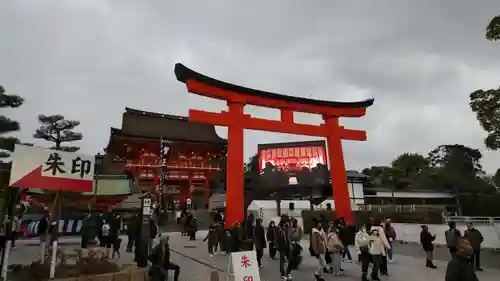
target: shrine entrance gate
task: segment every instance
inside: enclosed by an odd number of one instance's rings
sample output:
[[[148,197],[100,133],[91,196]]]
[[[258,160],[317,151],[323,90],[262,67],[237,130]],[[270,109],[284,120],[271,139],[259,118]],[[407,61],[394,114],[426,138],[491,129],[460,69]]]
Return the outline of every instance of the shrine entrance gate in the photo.
[[[189,121],[228,127],[228,152],[226,174],[226,227],[232,227],[235,223],[244,221],[245,216],[243,208],[244,202],[244,129],[324,137],[327,141],[327,148],[330,165],[330,174],[337,216],[344,217],[346,222],[352,222],[353,219],[341,141],[346,140],[366,141],[366,131],[347,129],[339,125],[339,117],[363,117],[366,113],[366,108],[373,104],[373,99],[356,102],[337,102],[309,99],[261,91],[223,82],[198,73],[178,63],[175,67],[175,74],[178,80],[186,84],[188,92],[203,96],[226,101],[230,111],[218,113],[189,109]],[[244,113],[244,105],[251,105],[279,109],[281,113],[281,120],[271,120],[253,117]],[[320,125],[299,124],[294,122],[294,112],[302,112],[322,115],[324,123]]]

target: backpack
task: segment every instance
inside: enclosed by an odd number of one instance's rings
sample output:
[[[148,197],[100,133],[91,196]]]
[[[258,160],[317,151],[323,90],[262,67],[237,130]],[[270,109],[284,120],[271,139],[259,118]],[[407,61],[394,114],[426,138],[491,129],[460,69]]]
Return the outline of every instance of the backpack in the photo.
[[[110,225],[108,223],[104,223],[106,224],[103,224],[101,228],[102,236],[107,236],[105,237],[109,236],[110,232]]]

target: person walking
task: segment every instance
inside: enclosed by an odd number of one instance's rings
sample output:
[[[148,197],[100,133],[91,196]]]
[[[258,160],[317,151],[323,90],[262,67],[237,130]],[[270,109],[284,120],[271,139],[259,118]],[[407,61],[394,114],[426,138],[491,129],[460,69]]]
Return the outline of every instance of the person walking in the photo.
[[[323,231],[323,226],[319,221],[312,230],[311,237],[310,236],[311,253],[315,253],[314,254],[318,261],[317,270],[313,274],[314,279],[318,281],[324,281],[323,273],[325,268],[327,267],[325,259],[326,248],[325,245],[325,235]]]
[[[168,279],[168,271],[173,269],[174,273],[174,281],[178,281],[180,273],[180,266],[176,264],[170,260],[170,249],[168,241],[168,236],[161,236],[159,244],[152,250],[152,254],[150,256],[150,260],[152,264],[152,267],[150,267],[149,272],[152,281],[163,281]]]
[[[276,236],[276,240],[275,244],[276,244],[279,254],[279,261],[281,280],[284,281],[288,281],[292,280],[291,273],[291,266],[290,258],[291,244],[289,239],[288,230],[288,222],[281,221],[278,226],[279,230]]]
[[[269,256],[271,259],[275,259],[275,258],[277,251],[276,239],[279,231],[278,227],[276,226],[274,221],[270,221],[267,231],[267,238],[269,249]]]
[[[138,237],[136,237],[139,232],[138,228],[140,227],[140,219],[137,213],[136,213],[131,216],[127,223],[127,228],[126,232],[127,236],[127,242],[126,251],[130,253],[133,252],[134,245],[136,239],[141,239]]]
[[[456,252],[458,243],[461,238],[461,234],[459,230],[456,229],[456,223],[452,221],[451,221],[447,224],[449,225],[449,229],[445,231],[445,237],[447,246],[451,255],[452,255]]]
[[[370,245],[370,254],[373,260],[373,266],[371,276],[372,280],[376,281],[380,280],[378,275],[379,273],[383,274],[381,269],[382,261],[382,256],[384,256],[387,250],[390,246],[385,238],[384,233],[380,233],[380,228],[373,228],[371,231],[371,236],[373,236],[372,241]],[[384,275],[388,275],[386,271]]]
[[[433,242],[436,238],[436,235],[432,235],[429,231],[427,225],[423,225],[421,226],[422,230],[420,234],[420,242],[423,249],[426,255],[426,267],[436,269],[434,268],[438,268],[433,264],[434,251],[434,247]]]
[[[393,254],[392,245],[393,243],[396,239],[396,232],[393,226],[392,227],[392,222],[390,218],[386,218],[383,225],[384,230],[386,237],[387,240],[390,246],[390,247],[387,251],[387,259],[389,263],[393,263]]]
[[[203,239],[203,243],[204,242],[208,240],[207,244],[208,248],[208,251],[210,258],[213,257],[214,253],[214,250],[216,250],[216,246],[218,241],[218,234],[216,229],[214,225],[209,226],[209,230],[206,237]]]
[[[362,281],[368,281],[367,277],[368,273],[369,265],[371,261],[371,256],[369,247],[372,240],[372,238],[366,230],[370,227],[368,223],[361,227],[355,236],[355,247],[357,248],[359,255],[359,260],[361,264],[362,274]]]
[[[483,271],[483,270],[480,265],[480,261],[481,245],[484,240],[484,238],[481,232],[475,228],[473,227],[472,223],[467,223],[467,229],[464,233],[464,238],[468,240],[469,240],[472,245],[474,253],[473,254],[472,260],[475,265],[475,269],[478,271]]]
[[[15,248],[15,243],[18,238],[21,234],[21,220],[18,216],[14,216],[13,218],[12,225],[11,242],[12,248]]]
[[[262,225],[262,220],[259,218],[255,220],[255,225],[253,229],[254,233],[253,234],[253,241],[256,252],[257,260],[259,267],[263,267],[262,260],[263,254],[266,247],[266,242],[265,231]]]
[[[335,276],[340,276],[342,272],[341,271],[341,265],[342,261],[341,258],[341,254],[344,250],[344,247],[339,236],[339,230],[331,226],[328,232],[326,240],[326,250],[330,253],[331,257],[331,262],[329,265],[332,271]]]

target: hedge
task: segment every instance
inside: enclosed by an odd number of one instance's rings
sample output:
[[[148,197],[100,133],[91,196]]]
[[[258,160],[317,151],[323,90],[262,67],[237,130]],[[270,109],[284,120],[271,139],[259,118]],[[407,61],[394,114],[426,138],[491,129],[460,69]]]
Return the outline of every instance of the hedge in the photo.
[[[391,218],[394,223],[411,223],[434,224],[439,224],[443,222],[441,210],[430,210],[413,212],[398,212],[384,211],[383,213],[371,211],[354,211],[353,213],[355,226],[358,227],[366,223],[369,218],[373,217],[376,221],[380,221],[387,217]],[[319,210],[315,211],[305,210],[302,213],[305,234],[310,232],[313,226],[313,218],[319,219],[322,214],[328,220],[332,220],[336,217],[334,211]]]

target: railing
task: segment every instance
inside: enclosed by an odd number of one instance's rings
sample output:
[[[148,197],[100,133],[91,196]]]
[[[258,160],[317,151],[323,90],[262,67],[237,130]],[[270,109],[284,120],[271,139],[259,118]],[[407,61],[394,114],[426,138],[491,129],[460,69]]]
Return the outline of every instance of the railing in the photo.
[[[471,223],[475,225],[491,225],[500,224],[500,217],[477,217],[457,216],[443,216],[445,223],[453,222],[461,224]]]

